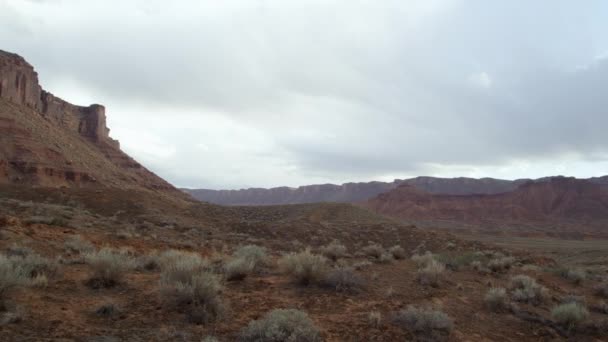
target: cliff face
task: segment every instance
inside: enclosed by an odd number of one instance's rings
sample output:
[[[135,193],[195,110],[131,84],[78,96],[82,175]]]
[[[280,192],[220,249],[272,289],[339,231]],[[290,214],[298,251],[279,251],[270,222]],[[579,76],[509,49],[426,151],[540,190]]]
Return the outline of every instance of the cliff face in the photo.
[[[42,89],[38,80],[38,75],[32,66],[20,56],[0,50],[0,184],[20,184],[38,186],[112,186],[132,188],[138,187],[169,192],[184,196],[172,186],[145,168],[119,149],[119,143],[111,138],[106,123],[105,107],[96,104],[86,107],[71,104]]]
[[[379,195],[366,202],[365,206],[381,214],[412,220],[447,220],[474,223],[482,221],[520,222],[567,221],[571,220],[586,221],[608,221],[608,188],[603,185],[584,180],[562,177],[556,177],[543,180],[526,182],[513,191],[499,194],[484,195],[480,194],[470,195],[457,195],[431,194],[408,185],[403,185],[391,191]]]
[[[109,130],[106,125],[105,107],[96,104],[86,107],[73,105],[43,90],[39,83],[38,76],[33,67],[20,56],[0,50],[0,97],[16,104],[28,107],[39,113],[50,120],[95,142],[107,143],[118,147],[118,142],[109,138]]]

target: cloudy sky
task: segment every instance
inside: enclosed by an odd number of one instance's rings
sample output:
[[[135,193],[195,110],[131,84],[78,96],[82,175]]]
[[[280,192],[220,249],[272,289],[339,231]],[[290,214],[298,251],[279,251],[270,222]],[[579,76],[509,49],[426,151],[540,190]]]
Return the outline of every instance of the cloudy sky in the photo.
[[[354,181],[385,180],[421,175],[514,178],[561,174],[584,177],[608,174],[608,1],[548,1],[428,0],[413,1],[311,0],[192,0],[170,1],[144,0],[0,0],[0,49],[21,54],[37,68],[44,88],[76,104],[104,103],[112,136],[121,141],[123,149],[161,176],[179,186],[221,189]]]

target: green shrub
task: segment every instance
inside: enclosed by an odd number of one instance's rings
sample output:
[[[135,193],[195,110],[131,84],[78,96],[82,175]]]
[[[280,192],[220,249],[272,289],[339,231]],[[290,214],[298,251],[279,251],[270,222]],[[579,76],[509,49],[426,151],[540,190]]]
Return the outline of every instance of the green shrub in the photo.
[[[329,259],[333,261],[335,261],[343,257],[347,254],[347,248],[337,240],[333,241],[327,245],[321,247],[320,249],[320,253]]]
[[[433,340],[438,340],[450,333],[453,327],[452,321],[447,314],[437,310],[417,308],[410,305],[407,308],[400,311],[396,314],[394,321],[396,324],[406,329],[416,335],[422,336],[423,338]]]
[[[582,322],[589,316],[589,312],[582,304],[574,302],[570,302],[572,303],[561,304],[554,308],[551,312],[551,316],[557,323],[570,329],[575,327]]]
[[[484,302],[489,309],[496,312],[501,311],[507,308],[508,302],[506,291],[504,288],[492,288],[488,290],[484,298]]]
[[[510,286],[513,291],[512,296],[515,301],[529,303],[533,305],[538,305],[542,303],[546,300],[548,295],[546,288],[540,285],[532,278],[528,276],[524,275],[518,275],[511,278]]]
[[[105,247],[98,251],[87,253],[84,256],[85,262],[91,266],[93,273],[89,280],[88,285],[94,288],[105,287],[112,287],[119,283],[123,278],[125,273],[135,268],[135,262],[131,256],[125,250],[121,250]]]
[[[437,287],[442,279],[445,269],[444,265],[438,262],[433,260],[433,261],[429,263],[423,268],[417,271],[417,281],[423,285],[429,285],[433,287]]]
[[[586,278],[587,274],[586,273],[583,269],[578,268],[576,269],[567,269],[561,276],[566,279],[577,285],[582,283]]]
[[[285,341],[304,342],[316,342],[321,341],[320,333],[306,313],[292,309],[276,309],[266,314],[262,319],[251,321],[246,328],[242,330],[239,340],[243,342],[281,342]]]
[[[307,250],[297,253],[291,253],[284,256],[279,260],[279,265],[283,272],[289,275],[298,283],[303,285],[320,284],[325,279],[327,272],[327,260],[324,256],[313,254],[308,248]]]

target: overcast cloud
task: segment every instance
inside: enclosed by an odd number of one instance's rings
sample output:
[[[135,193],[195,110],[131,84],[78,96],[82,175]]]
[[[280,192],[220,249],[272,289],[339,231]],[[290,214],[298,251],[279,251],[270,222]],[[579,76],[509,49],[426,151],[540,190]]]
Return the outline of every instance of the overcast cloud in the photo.
[[[394,179],[420,175],[514,178],[562,174],[583,177],[608,175],[608,1],[422,1],[311,1],[298,0],[156,1],[0,0],[0,48],[21,54],[37,68],[43,86],[60,97],[80,104],[99,103],[106,104],[109,126],[126,151],[148,167],[176,185],[205,188],[230,188]]]

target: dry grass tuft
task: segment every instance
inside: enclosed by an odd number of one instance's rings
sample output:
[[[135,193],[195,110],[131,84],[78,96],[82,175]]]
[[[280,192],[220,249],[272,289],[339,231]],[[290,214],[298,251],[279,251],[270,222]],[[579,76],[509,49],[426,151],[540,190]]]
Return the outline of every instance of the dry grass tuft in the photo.
[[[424,285],[428,285],[434,287],[438,287],[441,280],[443,278],[443,274],[445,270],[445,266],[438,262],[433,260],[432,262],[428,263],[425,267],[418,270],[417,273],[417,279],[420,284]]]
[[[502,311],[506,309],[508,305],[508,299],[506,291],[504,288],[492,288],[488,290],[484,298],[484,301],[486,305],[491,311],[498,312]]]

